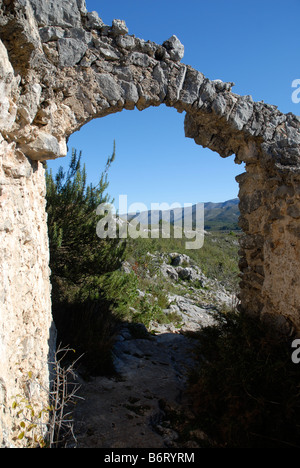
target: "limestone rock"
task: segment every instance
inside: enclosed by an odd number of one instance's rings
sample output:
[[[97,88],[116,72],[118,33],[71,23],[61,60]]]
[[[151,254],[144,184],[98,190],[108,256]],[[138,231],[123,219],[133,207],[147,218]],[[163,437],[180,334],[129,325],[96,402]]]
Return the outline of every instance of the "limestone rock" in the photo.
[[[136,42],[134,37],[126,35],[119,35],[118,37],[117,35],[116,41],[118,45],[119,46],[128,50],[133,49],[135,46]]]
[[[174,35],[167,40],[163,43],[163,46],[167,49],[171,59],[176,61],[180,61],[183,58],[184,54],[184,47],[183,45],[178,38]]]
[[[33,160],[42,160],[43,158],[52,159],[66,155],[66,148],[63,141],[61,145],[56,137],[40,130],[35,140],[29,147],[25,144],[21,146],[25,153]]]
[[[18,104],[18,112],[22,117],[26,124],[31,124],[33,121],[38,111],[40,102],[42,89],[40,83],[33,83],[30,87],[26,94],[21,97]]]
[[[189,67],[187,70],[183,86],[180,92],[180,96],[183,101],[191,105],[198,100],[200,88],[204,81],[204,76],[202,73],[192,69]]]
[[[82,16],[86,16],[88,12],[87,8],[86,7],[86,1],[84,0],[77,0],[77,6]]]
[[[90,29],[100,30],[103,28],[104,24],[102,20],[96,11],[92,11],[87,13],[87,27]]]
[[[63,38],[58,40],[59,65],[63,67],[71,67],[79,63],[84,55],[87,49],[87,44],[76,39],[68,38]]]
[[[114,77],[109,74],[101,74],[98,78],[98,82],[100,86],[101,91],[105,98],[111,103],[116,102],[122,97],[122,94],[121,87],[115,79]]]
[[[46,391],[49,384],[49,376],[48,359],[52,358],[55,330],[52,326],[51,306],[50,297],[48,240],[45,207],[45,175],[42,163],[32,161],[19,150],[15,150],[15,143],[8,144],[1,138],[0,145],[0,229],[1,263],[0,306],[1,314],[0,337],[0,447],[16,447],[23,446],[24,442],[17,439],[19,434],[15,432],[16,411],[12,410],[12,404],[18,394],[23,394],[25,387],[34,390],[31,395],[31,403],[38,412],[47,406],[48,397]],[[19,313],[13,312],[16,307]]]
[[[33,9],[36,18],[38,22],[39,26],[50,26],[73,27],[79,27],[81,24],[81,15],[78,6],[77,0],[70,0],[62,2],[50,1],[29,0]],[[81,11],[85,6],[85,2],[81,2]]]
[[[55,41],[64,37],[64,33],[65,33],[64,29],[60,27],[50,26],[45,26],[47,27],[43,27],[39,28],[39,32],[42,42],[44,42]]]
[[[179,277],[177,270],[173,267],[164,263],[160,266],[160,270],[164,277],[169,278],[167,277],[171,278],[173,280],[177,281]]]
[[[128,29],[125,23],[125,21],[117,19],[114,19],[112,23],[112,29],[111,27],[112,34],[116,36],[120,35],[124,35],[128,33]]]
[[[16,93],[17,87],[17,81],[14,75],[14,71],[9,61],[6,49],[0,40],[0,130],[6,130],[10,129],[15,120],[17,112],[17,106],[15,101],[14,103],[14,97]]]
[[[243,128],[243,127],[249,120],[252,115],[253,111],[253,101],[251,96],[246,96],[239,99],[237,104],[233,112],[232,122],[233,122],[234,127],[240,130]]]
[[[181,254],[174,252],[176,253],[170,253],[169,256],[170,257],[172,266],[179,266],[183,264],[183,263],[190,264],[191,260],[189,256],[185,254]]]

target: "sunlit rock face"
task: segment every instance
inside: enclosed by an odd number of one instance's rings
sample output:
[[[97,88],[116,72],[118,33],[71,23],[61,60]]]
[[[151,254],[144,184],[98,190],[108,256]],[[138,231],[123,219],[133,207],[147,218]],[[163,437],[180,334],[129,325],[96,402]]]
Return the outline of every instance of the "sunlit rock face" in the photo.
[[[140,39],[130,34],[124,21],[117,19],[110,25],[105,25],[97,12],[88,12],[84,0],[14,0],[0,2],[0,203],[1,207],[0,224],[1,277],[0,292],[0,443],[4,446],[14,446],[14,417],[10,404],[13,397],[28,388],[28,372],[34,374],[39,383],[45,385],[49,382],[48,363],[54,341],[51,313],[48,242],[45,208],[45,190],[43,160],[66,156],[68,137],[92,119],[127,109],[143,109],[164,104],[185,113],[185,134],[198,144],[217,152],[224,158],[235,153],[236,163],[245,163],[246,172],[237,177],[240,186],[240,226],[244,233],[241,239],[240,258],[241,279],[239,296],[242,311],[270,320],[283,330],[300,329],[300,278],[298,273],[300,256],[300,166],[300,118],[292,114],[283,114],[274,106],[252,100],[251,96],[239,96],[232,91],[234,84],[217,80],[211,81],[200,72],[183,63],[184,47],[175,35],[160,44]],[[43,400],[36,384],[34,395],[37,401]]]

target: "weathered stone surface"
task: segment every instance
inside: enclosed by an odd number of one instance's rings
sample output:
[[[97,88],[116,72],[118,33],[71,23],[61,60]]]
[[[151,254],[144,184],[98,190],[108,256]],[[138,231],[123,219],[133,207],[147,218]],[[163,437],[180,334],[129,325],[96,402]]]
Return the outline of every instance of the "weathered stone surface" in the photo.
[[[26,94],[23,95],[19,101],[18,108],[18,113],[22,118],[26,124],[31,124],[35,117],[39,108],[40,101],[42,89],[40,84],[34,82],[29,88]]]
[[[253,111],[253,101],[251,96],[243,96],[245,97],[240,98],[237,103],[233,111],[233,113],[232,117],[231,117],[234,128],[241,130],[246,124],[249,120],[252,115]]]
[[[193,105],[198,99],[199,95],[200,88],[204,80],[204,76],[202,73],[192,69],[189,67],[186,73],[185,80],[181,91],[180,92],[180,99],[187,104]]]
[[[39,28],[39,32],[42,42],[56,41],[57,40],[63,38],[65,32],[63,28],[52,26],[45,26],[47,27],[43,27]]]
[[[87,27],[91,29],[100,30],[104,27],[104,23],[103,22],[96,11],[92,11],[87,13]]]
[[[178,38],[174,35],[162,44],[167,49],[171,59],[176,60],[174,61],[179,61],[183,58],[184,54],[184,47],[183,45]]]
[[[119,47],[124,48],[129,50],[135,47],[135,38],[131,36],[125,35],[127,36],[121,35],[116,38],[116,41]]]
[[[9,130],[14,122],[16,117],[17,111],[16,98],[15,93],[17,93],[17,81],[14,75],[14,71],[8,57],[7,51],[2,42],[0,40],[0,130]]]
[[[30,400],[37,411],[47,407],[48,400],[47,389],[49,385],[49,377],[48,364],[52,357],[55,333],[52,324],[49,276],[49,260],[45,205],[45,183],[44,168],[40,162],[32,162],[12,144],[0,141],[0,244],[1,272],[0,297],[0,446],[9,447],[22,445],[24,441],[13,440],[14,436],[18,436],[20,431],[15,432],[14,421],[17,416],[11,405],[16,399],[18,394],[23,395],[26,388],[31,388]],[[24,397],[30,398],[27,392]]]
[[[124,327],[119,333],[113,350],[114,362],[120,378],[96,377],[88,383],[80,380],[81,386],[80,395],[85,399],[76,406],[74,430],[77,442],[77,448],[102,448],[106,447],[115,448],[158,448],[177,447],[176,442],[178,434],[170,427],[172,423],[160,425],[166,419],[162,407],[162,402],[168,403],[171,407],[180,406],[180,397],[186,383],[188,367],[193,365],[193,349],[195,345],[192,340],[179,334],[172,333],[166,333],[143,339],[133,338],[129,328]]]
[[[104,25],[98,14],[87,12],[84,0],[61,1],[15,0],[0,3],[0,132],[1,160],[0,164],[1,244],[1,275],[4,279],[0,289],[1,311],[1,370],[0,395],[5,401],[21,388],[21,372],[16,366],[14,341],[25,350],[20,355],[27,371],[34,362],[44,363],[39,372],[44,378],[47,374],[45,359],[49,326],[50,294],[44,199],[43,168],[40,161],[65,155],[68,137],[92,119],[135,107],[139,109],[165,104],[185,113],[185,134],[198,144],[217,152],[224,158],[235,153],[235,162],[246,164],[246,173],[237,178],[240,185],[240,225],[247,235],[241,240],[241,275],[240,292],[241,310],[263,317],[277,316],[300,331],[299,223],[300,201],[300,118],[290,113],[284,115],[275,106],[252,100],[251,96],[239,96],[230,90],[234,84],[206,78],[203,74],[180,62],[185,48],[174,35],[162,45],[129,36],[125,22],[114,19],[112,26]],[[2,405],[1,438],[10,444],[10,415],[4,414]],[[15,373],[17,384],[11,379]]]
[[[30,0],[30,2],[34,11],[35,17],[40,27],[41,26],[60,26],[65,27],[76,26],[80,26],[81,21],[81,17],[77,2],[77,0],[70,0],[62,2],[56,2],[55,0],[47,1],[34,0]]]
[[[59,65],[63,67],[71,67],[79,63],[85,53],[87,49],[87,45],[79,40],[70,38],[63,38],[58,40]]]
[[[56,138],[52,135],[42,131],[40,131],[32,144],[28,145],[20,145],[20,148],[33,160],[54,159],[59,156],[65,156],[67,153],[67,149],[64,141],[60,144]]]
[[[114,77],[109,74],[101,74],[98,78],[98,82],[103,95],[108,101],[110,103],[115,103],[115,105],[120,98],[121,98],[122,94],[121,87],[118,83],[114,78]]]
[[[128,33],[128,29],[125,23],[125,21],[117,19],[114,19],[112,23],[112,29],[111,27],[112,34],[116,36],[120,35],[124,35]]]

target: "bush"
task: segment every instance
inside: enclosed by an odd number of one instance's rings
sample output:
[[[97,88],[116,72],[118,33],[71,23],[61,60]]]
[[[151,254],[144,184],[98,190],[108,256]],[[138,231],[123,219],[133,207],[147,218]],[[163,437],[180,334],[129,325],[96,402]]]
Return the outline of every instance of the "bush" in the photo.
[[[65,173],[61,167],[54,178],[51,171],[46,172],[48,227],[50,250],[50,260],[52,291],[52,307],[54,320],[58,331],[58,342],[62,342],[64,346],[71,346],[80,354],[84,354],[83,361],[92,374],[110,372],[112,367],[110,351],[116,326],[117,318],[113,316],[111,310],[114,303],[109,295],[109,281],[114,288],[114,278],[111,274],[119,268],[122,262],[126,245],[118,239],[99,239],[96,233],[97,222],[101,219],[96,213],[96,209],[100,204],[109,202],[110,198],[106,192],[108,185],[108,170],[115,157],[115,146],[112,156],[107,159],[106,166],[100,177],[97,185],[87,185],[85,166],[81,164],[81,154],[73,150],[69,168]]]
[[[97,185],[87,185],[85,166],[81,167],[81,152],[79,155],[73,150],[69,168],[66,174],[61,167],[54,178],[51,171],[46,172],[48,228],[50,249],[50,261],[52,289],[52,299],[55,303],[59,302],[97,299],[99,288],[99,278],[104,274],[115,270],[120,266],[123,256],[125,247],[125,243],[120,243],[119,239],[99,239],[96,233],[97,222],[102,218],[96,214],[97,207],[102,203],[107,203],[111,200],[106,192],[108,185],[107,177],[109,168],[115,157],[115,148],[112,156],[108,158],[105,169],[101,176]]]
[[[111,352],[115,335],[118,329],[119,321],[110,313],[110,303],[106,301],[92,301],[76,302],[54,305],[54,311],[55,321],[58,332],[58,343],[69,344],[74,348],[75,357],[80,358],[78,367],[81,368],[82,375],[112,375],[115,373]]]
[[[299,388],[299,368],[291,360],[291,350],[290,341],[286,338],[279,339],[277,332],[265,326],[258,319],[236,313],[232,313],[225,316],[220,316],[217,324],[202,330],[199,334],[199,369],[190,379],[189,393],[192,399],[193,410],[196,416],[196,425],[207,433],[217,447],[238,448],[262,448],[267,447],[282,448],[299,447],[300,428],[299,423],[300,411]]]
[[[215,278],[223,284],[228,290],[235,291],[238,289],[239,278],[238,255],[239,246],[238,241],[240,233],[230,234],[215,232],[211,232],[205,236],[203,248],[195,249],[186,250],[185,245],[186,240],[184,236],[182,239],[172,237],[168,239],[164,238],[157,239],[147,238],[128,239],[126,251],[126,256],[129,261],[136,260],[140,263],[146,258],[147,252],[153,253],[165,253],[176,252],[188,255],[195,264],[199,266],[205,275],[210,278]]]

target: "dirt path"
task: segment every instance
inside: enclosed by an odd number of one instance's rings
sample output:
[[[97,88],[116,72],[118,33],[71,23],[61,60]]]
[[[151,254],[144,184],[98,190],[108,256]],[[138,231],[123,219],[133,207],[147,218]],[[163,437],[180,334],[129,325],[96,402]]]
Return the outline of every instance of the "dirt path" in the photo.
[[[161,333],[148,339],[134,338],[130,334],[129,329],[125,327],[121,331],[114,349],[116,370],[119,378],[97,377],[90,381],[82,383],[81,394],[84,398],[77,406],[75,414],[75,431],[78,448],[154,448],[177,447],[178,434],[168,419],[166,408],[181,408],[181,395],[186,383],[187,371],[193,364],[194,360],[193,356],[194,340],[178,333]]]

